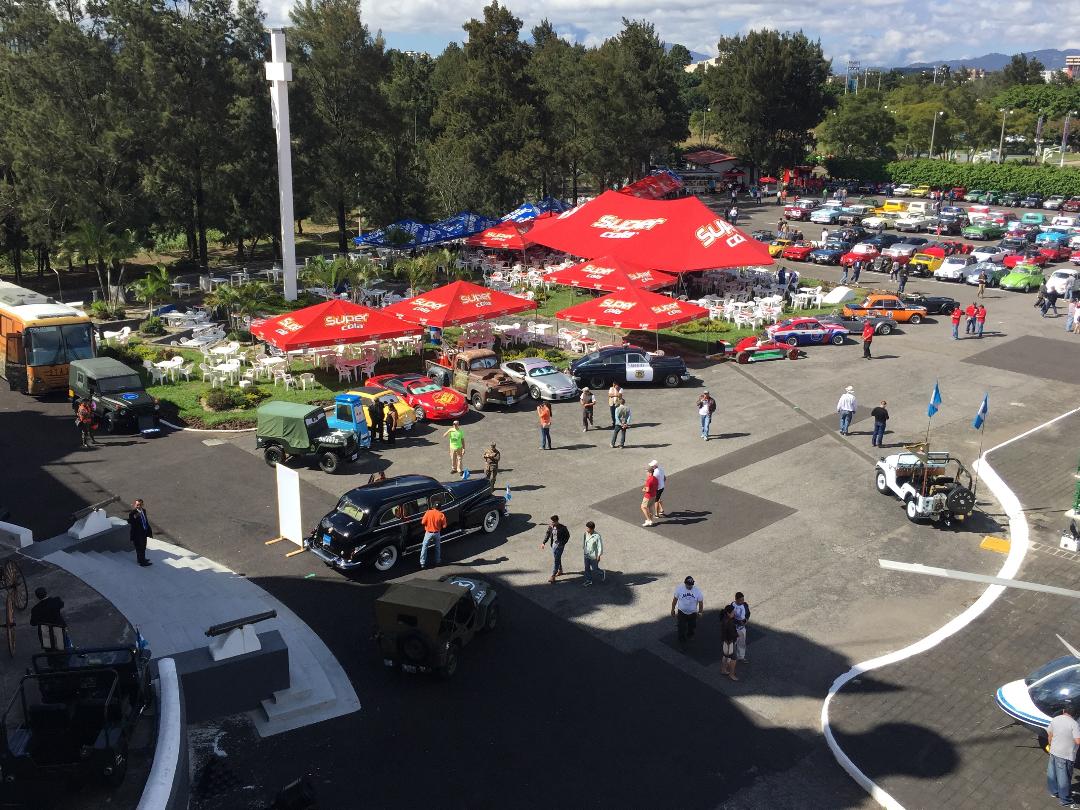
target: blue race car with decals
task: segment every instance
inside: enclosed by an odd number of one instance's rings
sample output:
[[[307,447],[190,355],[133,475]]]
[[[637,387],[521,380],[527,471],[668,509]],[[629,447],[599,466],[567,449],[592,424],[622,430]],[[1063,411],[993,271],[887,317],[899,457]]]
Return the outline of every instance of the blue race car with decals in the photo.
[[[786,320],[767,327],[766,332],[772,340],[793,346],[810,345],[818,345],[830,343],[837,345],[844,344],[848,329],[838,324],[824,323],[813,317],[800,317]]]

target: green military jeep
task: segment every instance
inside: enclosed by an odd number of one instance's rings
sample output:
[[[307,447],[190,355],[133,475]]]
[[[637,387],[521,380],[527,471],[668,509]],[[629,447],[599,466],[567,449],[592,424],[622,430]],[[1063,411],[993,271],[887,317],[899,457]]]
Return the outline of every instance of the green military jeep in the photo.
[[[264,460],[272,467],[284,462],[291,456],[317,456],[320,469],[328,473],[335,473],[342,464],[354,461],[358,458],[358,446],[355,433],[331,429],[328,423],[326,414],[322,407],[301,403],[270,401],[260,406],[257,411],[256,447],[263,450]]]
[[[407,672],[436,672],[447,679],[456,673],[461,648],[478,633],[494,630],[499,620],[499,606],[496,591],[487,581],[470,576],[448,575],[436,580],[414,579],[392,585],[375,603],[375,639],[386,666],[398,667]]]
[[[121,429],[136,429],[143,434],[161,433],[158,419],[159,405],[157,400],[147,394],[141,377],[137,371],[112,358],[100,357],[73,361],[69,368],[69,396],[73,403],[77,400],[88,400],[92,402],[98,419],[106,432],[113,433]]]

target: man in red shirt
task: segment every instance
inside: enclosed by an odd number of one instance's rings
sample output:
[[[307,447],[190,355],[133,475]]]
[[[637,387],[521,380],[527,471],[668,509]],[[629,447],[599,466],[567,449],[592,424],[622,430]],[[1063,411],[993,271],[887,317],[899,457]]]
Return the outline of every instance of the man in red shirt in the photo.
[[[976,334],[978,338],[982,338],[987,314],[985,306],[980,303],[976,310]]]
[[[864,359],[872,359],[870,348],[874,336],[875,328],[869,317],[866,318],[862,329],[863,349],[863,355]]]
[[[651,467],[646,467],[646,477],[642,491],[643,497],[640,508],[645,518],[644,527],[655,526],[654,519],[658,517],[655,513],[655,506],[659,483]]]
[[[959,340],[958,332],[960,321],[963,314],[960,305],[958,303],[951,314],[952,330],[952,338]]]
[[[447,527],[447,520],[444,513],[432,505],[424,514],[421,519],[421,524],[425,531],[420,554],[420,569],[426,568],[427,554],[429,543],[434,542],[435,565],[439,565],[441,561],[441,532]]]
[[[976,317],[977,307],[975,303],[973,303],[966,306],[965,313],[967,319],[965,325],[965,334],[975,334],[976,330]]]

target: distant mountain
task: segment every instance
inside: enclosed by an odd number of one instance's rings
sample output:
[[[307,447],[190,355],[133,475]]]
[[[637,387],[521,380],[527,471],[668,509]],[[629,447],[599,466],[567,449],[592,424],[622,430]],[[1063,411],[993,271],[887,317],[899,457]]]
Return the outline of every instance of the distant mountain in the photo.
[[[963,67],[991,71],[997,71],[1002,69],[1010,62],[1012,55],[994,52],[971,58],[946,60],[942,62],[927,62],[913,63],[902,67],[901,70],[915,70],[933,68],[935,64],[940,65],[947,65],[952,69]],[[1026,52],[1026,56],[1030,59],[1036,59],[1043,63],[1047,69],[1054,70],[1065,67],[1065,56],[1071,56],[1080,55],[1080,49],[1046,49]]]
[[[688,49],[693,64],[712,58],[709,54],[705,54]],[[665,50],[669,51],[674,43],[664,43]]]

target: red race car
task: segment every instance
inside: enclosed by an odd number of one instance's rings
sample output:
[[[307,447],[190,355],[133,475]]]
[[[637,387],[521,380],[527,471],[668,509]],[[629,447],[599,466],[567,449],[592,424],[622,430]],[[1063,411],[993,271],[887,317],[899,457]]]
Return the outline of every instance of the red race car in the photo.
[[[429,420],[434,421],[455,419],[465,414],[468,408],[468,402],[462,394],[452,389],[440,386],[434,379],[418,373],[407,373],[403,374],[386,374],[370,377],[364,385],[376,385],[394,392],[413,408],[417,421]]]
[[[733,345],[723,341],[723,353],[726,358],[733,359],[740,364],[745,364],[770,360],[787,359],[795,360],[800,358],[801,354],[800,350],[785,343],[781,343],[773,340],[767,336],[758,336],[752,335],[743,338]]]
[[[880,254],[880,250],[877,246],[866,243],[859,243],[854,246],[852,250],[842,255],[840,261],[841,267],[850,267],[857,261],[870,262],[877,258]]]
[[[1016,253],[1005,256],[1002,263],[1005,268],[1012,268],[1019,264],[1031,264],[1044,268],[1050,259],[1040,251],[1038,252],[1028,250],[1022,253]]]
[[[787,246],[781,251],[781,258],[798,261],[807,261],[809,254],[815,247],[809,242],[797,242]]]
[[[1057,262],[1069,260],[1073,251],[1066,245],[1062,243],[1055,244],[1051,243],[1038,248],[1038,253],[1046,258],[1048,262]]]

